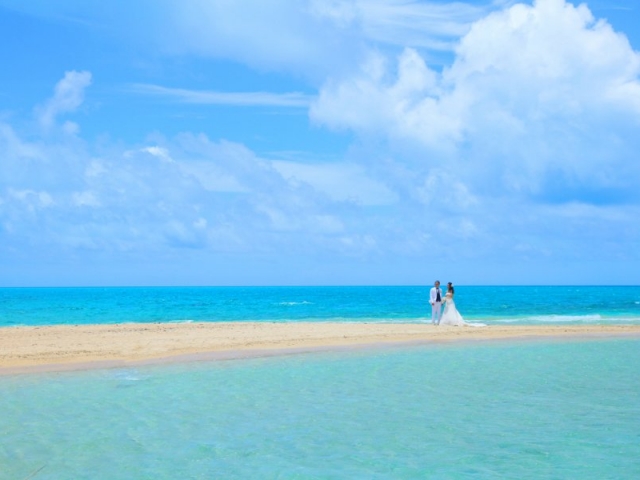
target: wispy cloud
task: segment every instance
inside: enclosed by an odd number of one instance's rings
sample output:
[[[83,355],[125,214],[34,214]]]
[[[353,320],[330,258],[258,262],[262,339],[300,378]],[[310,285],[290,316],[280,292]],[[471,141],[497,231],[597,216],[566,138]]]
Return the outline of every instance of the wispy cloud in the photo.
[[[261,92],[227,92],[194,90],[166,87],[150,84],[135,84],[130,87],[135,92],[143,94],[167,97],[184,103],[197,104],[217,105],[281,107],[298,108],[307,108],[314,97],[298,92],[279,93]]]
[[[63,113],[71,112],[77,109],[82,103],[84,99],[84,90],[91,84],[92,76],[90,72],[86,71],[81,72],[73,71],[69,71],[65,73],[65,77],[56,84],[55,89],[54,96],[47,101],[45,105],[38,108],[37,112],[40,123],[46,128],[50,128],[54,123],[57,116]]]
[[[362,35],[371,41],[404,46],[408,45],[436,50],[452,50],[457,40],[469,30],[471,24],[495,8],[490,5],[481,6],[463,2],[448,3],[424,2],[401,0],[348,0],[329,2],[311,1],[312,11],[315,15],[332,19],[339,26],[356,25],[362,29]]]

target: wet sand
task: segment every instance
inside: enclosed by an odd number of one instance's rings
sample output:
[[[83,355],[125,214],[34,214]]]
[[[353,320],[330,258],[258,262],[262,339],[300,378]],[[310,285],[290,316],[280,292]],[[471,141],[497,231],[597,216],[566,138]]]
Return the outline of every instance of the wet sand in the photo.
[[[640,337],[640,325],[573,325],[533,326],[439,327],[426,324],[340,323],[171,323],[51,326],[43,327],[14,327],[0,328],[0,374],[8,374],[39,371],[57,371],[210,359],[223,359],[278,355],[315,351],[360,348],[386,345],[423,344],[442,342],[471,341],[557,339],[595,339],[617,337]]]

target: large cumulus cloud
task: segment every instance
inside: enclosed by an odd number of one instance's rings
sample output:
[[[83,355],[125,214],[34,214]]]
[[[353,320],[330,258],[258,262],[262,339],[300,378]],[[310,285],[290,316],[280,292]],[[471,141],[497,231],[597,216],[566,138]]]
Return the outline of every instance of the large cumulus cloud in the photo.
[[[615,32],[607,22],[595,19],[585,5],[575,6],[562,0],[538,0],[532,5],[517,4],[503,11],[495,12],[474,23],[468,33],[460,39],[453,65],[441,71],[433,70],[416,50],[407,48],[395,59],[375,52],[363,63],[359,75],[329,80],[324,86],[311,110],[312,120],[333,128],[352,130],[364,136],[381,136],[396,144],[415,143],[421,160],[435,166],[446,160],[447,169],[469,184],[470,190],[485,193],[507,191],[550,201],[618,202],[639,200],[634,187],[640,178],[640,169],[634,153],[640,146],[640,55],[631,48],[625,36]]]

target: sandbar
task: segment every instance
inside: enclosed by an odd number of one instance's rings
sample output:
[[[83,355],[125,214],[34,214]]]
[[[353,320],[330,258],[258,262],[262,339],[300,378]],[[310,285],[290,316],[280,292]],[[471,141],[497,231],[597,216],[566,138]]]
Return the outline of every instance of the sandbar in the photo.
[[[640,325],[552,325],[538,326],[490,325],[486,327],[446,327],[420,323],[339,323],[201,322],[187,323],[131,323],[100,325],[25,326],[0,328],[0,375],[39,371],[58,371],[91,368],[103,368],[186,360],[239,358],[379,345],[436,343],[467,341],[558,339],[595,339],[617,337],[640,337]]]

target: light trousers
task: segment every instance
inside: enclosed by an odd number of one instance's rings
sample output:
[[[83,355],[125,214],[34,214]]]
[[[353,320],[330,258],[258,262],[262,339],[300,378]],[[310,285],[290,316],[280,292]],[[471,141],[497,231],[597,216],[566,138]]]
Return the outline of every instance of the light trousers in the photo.
[[[432,305],[432,324],[439,324],[442,313],[442,302],[434,302]]]

